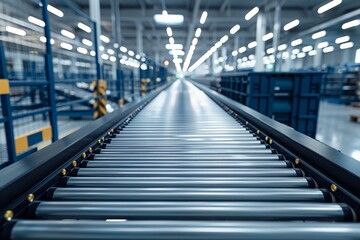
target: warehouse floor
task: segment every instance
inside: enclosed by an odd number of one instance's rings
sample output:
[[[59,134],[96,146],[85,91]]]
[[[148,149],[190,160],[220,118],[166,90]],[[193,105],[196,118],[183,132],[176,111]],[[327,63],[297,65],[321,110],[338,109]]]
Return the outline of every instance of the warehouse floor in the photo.
[[[356,108],[348,106],[328,103],[323,101],[320,106],[316,139],[327,144],[332,147],[339,150],[345,154],[350,156],[360,161],[360,122],[355,123],[348,120],[351,114],[360,114],[360,108]]]

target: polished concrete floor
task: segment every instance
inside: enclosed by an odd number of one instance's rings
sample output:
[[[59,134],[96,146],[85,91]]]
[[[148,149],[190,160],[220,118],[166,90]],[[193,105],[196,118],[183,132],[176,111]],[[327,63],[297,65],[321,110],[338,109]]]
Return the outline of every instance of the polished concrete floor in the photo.
[[[360,161],[360,122],[350,122],[349,118],[351,114],[356,114],[360,115],[360,108],[356,108],[348,106],[328,103],[326,102],[321,102],[320,107],[317,130],[316,139],[334,148],[339,150],[345,154],[350,156]]]

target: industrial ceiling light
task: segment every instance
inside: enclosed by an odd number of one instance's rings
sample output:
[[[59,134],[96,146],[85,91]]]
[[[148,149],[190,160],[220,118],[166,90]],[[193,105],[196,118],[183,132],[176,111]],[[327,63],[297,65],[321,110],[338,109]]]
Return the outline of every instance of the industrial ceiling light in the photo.
[[[295,55],[301,52],[300,51],[299,49],[293,49],[292,52],[293,55]]]
[[[60,44],[60,47],[64,49],[69,50],[69,51],[73,49],[73,46],[70,44],[63,42]]]
[[[47,10],[53,14],[59,17],[63,17],[64,15],[64,13],[60,10],[49,4],[47,6]]]
[[[28,19],[29,22],[41,27],[45,27],[45,22],[39,19],[32,16],[29,16]]]
[[[353,27],[358,26],[360,25],[360,19],[355,19],[357,20],[353,20],[343,24],[342,27],[343,30],[348,29]]]
[[[109,59],[109,56],[106,54],[102,54],[101,57],[102,59],[107,60]]]
[[[172,37],[169,38],[169,43],[172,44],[176,43],[175,42],[174,38]]]
[[[266,50],[267,55],[268,54],[271,54],[275,52],[274,48],[270,48]]]
[[[325,4],[318,8],[317,12],[319,13],[317,14],[321,14],[341,4],[342,2],[342,0],[333,0]]]
[[[115,51],[112,49],[108,49],[107,52],[108,54],[113,55],[115,54]]]
[[[106,43],[109,43],[110,41],[110,40],[107,36],[103,35],[101,35],[100,38],[100,40]]]
[[[87,39],[82,39],[82,43],[87,46],[91,47],[93,45],[92,41],[91,41]]]
[[[195,32],[195,37],[199,38],[201,34],[201,28],[197,28]]]
[[[321,42],[316,46],[321,49],[326,47],[330,45],[329,44],[326,40],[325,42]]]
[[[172,31],[171,27],[167,27],[166,30],[168,36],[171,37],[172,37],[173,34]]]
[[[223,45],[226,41],[228,41],[229,38],[228,35],[224,35],[220,40],[220,41]]]
[[[346,42],[347,42],[351,39],[350,38],[349,36],[341,36],[343,37],[336,38],[335,42],[336,44],[340,44]]]
[[[250,49],[253,48],[257,46],[257,42],[255,41],[251,42],[248,44],[248,48]]]
[[[183,23],[184,21],[184,16],[180,14],[155,14],[154,17],[155,22],[159,24],[166,25],[179,25]]]
[[[120,49],[121,52],[126,53],[127,52],[127,48],[123,46],[121,46]]]
[[[254,7],[253,9],[248,12],[245,16],[245,18],[247,21],[254,17],[259,11],[259,8],[258,7]]]
[[[166,49],[183,49],[183,45],[181,44],[166,44]]]
[[[283,26],[284,31],[287,31],[299,25],[300,23],[301,22],[297,19],[296,19],[292,21]]]
[[[246,47],[244,45],[242,48],[241,46],[238,50],[239,53],[244,53],[246,51]]]
[[[309,45],[302,48],[303,53],[304,52],[308,52],[314,49],[313,48],[311,45]]]
[[[198,42],[198,39],[197,38],[193,38],[192,43],[192,45],[196,46]]]
[[[40,40],[41,42],[46,43],[47,40],[46,37],[42,36],[41,35]],[[50,42],[52,46],[55,42],[54,39],[51,39]]]
[[[240,29],[240,25],[238,24],[234,25],[230,30],[230,34],[232,34],[232,35],[239,31]]]
[[[346,49],[351,48],[355,45],[354,44],[353,42],[346,42],[348,43],[344,43],[340,45],[340,49]]]
[[[203,12],[200,19],[200,24],[204,24],[206,21],[208,15],[207,11],[203,11]]]
[[[234,57],[238,55],[238,51],[234,50],[233,52],[232,50],[232,56],[234,56]]]
[[[309,56],[313,56],[317,54],[317,51],[315,50],[311,50],[308,54]]]
[[[135,55],[134,51],[130,50],[128,52],[129,56],[134,56]]]
[[[273,33],[271,32],[263,36],[263,41],[267,41],[273,38]]]
[[[71,32],[64,29],[62,29],[61,32],[62,35],[70,39],[75,39],[75,34]]]
[[[5,30],[10,33],[11,33],[21,36],[25,36],[26,34],[26,32],[24,30],[17,28],[9,26],[6,26]]]
[[[170,50],[169,53],[170,55],[174,55],[181,56],[185,55],[185,52],[182,50]]]
[[[323,51],[324,53],[328,53],[334,51],[334,47],[332,46],[330,46],[323,49]]]
[[[82,54],[87,54],[88,52],[88,50],[87,49],[82,47],[78,47],[77,49],[77,53],[78,52]]]
[[[307,54],[303,52],[299,52],[301,53],[297,54],[297,58],[304,58],[306,55]]]
[[[90,27],[83,23],[80,22],[77,24],[78,28],[79,28],[84,31],[88,33],[91,33],[92,29]]]
[[[281,51],[285,50],[287,47],[287,45],[285,44],[280,45],[278,46],[278,50]]]
[[[322,31],[315,33],[312,35],[312,39],[318,39],[322,37],[326,36],[326,32],[327,31],[323,30]]]
[[[295,39],[297,40],[293,40],[291,43],[291,46],[295,47],[293,46],[297,46],[301,44],[302,44],[302,39]]]

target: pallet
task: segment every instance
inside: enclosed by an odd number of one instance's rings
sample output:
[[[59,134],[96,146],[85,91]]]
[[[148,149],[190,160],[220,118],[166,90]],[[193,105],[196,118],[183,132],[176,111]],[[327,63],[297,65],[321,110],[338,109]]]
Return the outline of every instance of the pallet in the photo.
[[[360,115],[358,115],[352,114],[354,115],[350,115],[350,121],[353,122],[357,122],[360,117]]]

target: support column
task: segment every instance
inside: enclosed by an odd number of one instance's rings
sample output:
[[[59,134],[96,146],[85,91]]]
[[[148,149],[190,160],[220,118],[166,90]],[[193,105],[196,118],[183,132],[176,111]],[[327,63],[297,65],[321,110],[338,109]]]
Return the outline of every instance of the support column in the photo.
[[[101,30],[101,24],[100,5],[100,0],[89,0],[90,12],[90,17],[96,24],[96,36],[93,37],[95,37],[99,47],[101,44],[100,40]],[[102,60],[100,54],[97,54],[96,56],[101,66],[102,64]],[[97,49],[98,51],[100,50],[98,49]]]
[[[162,63],[160,63],[160,55],[159,50],[156,50],[155,55],[155,63],[159,65],[162,65]]]
[[[318,40],[315,45],[314,49],[316,49],[316,54],[313,58],[313,67],[321,67],[322,63],[322,53],[323,55],[322,49],[317,47],[319,42]]]
[[[218,57],[218,50],[217,50],[213,53],[212,58],[213,67],[212,65],[213,69],[212,67],[213,74],[217,73],[215,71],[217,65],[214,63],[217,61]]]
[[[223,62],[221,63],[222,67],[222,71],[226,70],[225,69],[225,67],[227,59],[227,49],[224,45],[221,50],[221,57],[223,58]]]
[[[139,21],[136,25],[136,41],[137,45],[136,43],[137,48],[136,50],[138,54],[144,53],[143,52],[143,34],[142,36],[143,27],[141,23]]]
[[[238,51],[239,47],[239,36],[235,36],[234,41],[234,50],[237,51]],[[234,69],[236,72],[237,68],[237,55],[235,56],[233,56],[233,63]]]
[[[274,61],[273,71],[277,71],[278,67],[278,61],[279,59],[277,57],[279,41],[280,37],[281,23],[281,8],[280,1],[277,1],[276,3],[274,20],[273,33],[273,44],[272,46],[274,50],[275,62]],[[291,55],[291,52],[290,53]]]
[[[256,71],[261,72],[259,71],[264,71],[263,57],[263,53],[265,50],[265,44],[263,40],[262,39],[265,34],[266,25],[266,21],[264,13],[260,12],[257,17],[256,39],[257,44],[255,52],[255,58],[256,62],[254,71]]]

